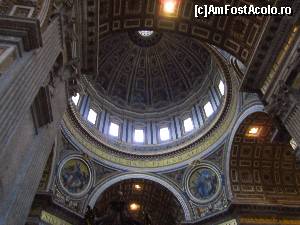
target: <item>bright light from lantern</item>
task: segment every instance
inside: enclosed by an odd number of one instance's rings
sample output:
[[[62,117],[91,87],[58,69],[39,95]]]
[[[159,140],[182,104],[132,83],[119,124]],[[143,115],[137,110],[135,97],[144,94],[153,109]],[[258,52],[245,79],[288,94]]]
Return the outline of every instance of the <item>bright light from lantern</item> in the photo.
[[[249,131],[248,133],[254,135],[258,133],[258,128],[256,127],[252,127]]]
[[[142,187],[140,186],[142,185],[136,184],[135,183],[134,188],[137,190],[141,190]]]
[[[252,126],[250,127],[249,127],[247,132],[246,135],[246,136],[253,137],[258,137],[261,132],[262,128],[263,127],[256,126]]]
[[[131,203],[129,207],[131,211],[136,211],[140,209],[140,205],[135,203],[132,203],[132,205]]]
[[[175,12],[175,10],[176,2],[173,0],[166,0],[164,3],[164,8],[163,8],[165,13],[170,13],[170,14]]]

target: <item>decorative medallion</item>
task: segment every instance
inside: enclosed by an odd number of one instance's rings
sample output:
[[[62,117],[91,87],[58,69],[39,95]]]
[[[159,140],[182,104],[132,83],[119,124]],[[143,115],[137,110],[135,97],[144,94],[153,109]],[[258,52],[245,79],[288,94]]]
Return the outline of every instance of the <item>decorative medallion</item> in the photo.
[[[79,156],[69,156],[62,161],[59,167],[59,183],[64,192],[74,197],[80,197],[86,194],[89,190],[92,184],[92,172],[89,163],[85,160]]]
[[[218,170],[213,166],[208,164],[199,164],[199,166],[193,168],[188,172],[186,182],[186,189],[189,196],[192,200],[198,203],[206,203],[211,201],[214,200],[219,193],[221,189],[221,177]]]

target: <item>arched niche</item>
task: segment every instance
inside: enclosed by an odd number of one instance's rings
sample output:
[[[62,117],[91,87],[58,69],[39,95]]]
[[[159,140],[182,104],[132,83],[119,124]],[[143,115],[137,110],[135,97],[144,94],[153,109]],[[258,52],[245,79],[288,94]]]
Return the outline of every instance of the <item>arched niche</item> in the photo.
[[[189,204],[187,200],[181,191],[173,184],[168,181],[163,179],[156,175],[151,174],[135,173],[125,173],[123,174],[119,174],[112,177],[110,177],[104,180],[96,186],[94,190],[91,194],[86,203],[85,208],[87,209],[88,206],[92,207],[90,208],[95,208],[94,207],[99,198],[100,199],[102,194],[114,185],[121,182],[132,179],[138,180],[137,179],[149,181],[156,183],[164,188],[168,191],[172,193],[172,195],[176,198],[182,209],[184,216],[184,220],[186,221],[190,221],[192,217]]]

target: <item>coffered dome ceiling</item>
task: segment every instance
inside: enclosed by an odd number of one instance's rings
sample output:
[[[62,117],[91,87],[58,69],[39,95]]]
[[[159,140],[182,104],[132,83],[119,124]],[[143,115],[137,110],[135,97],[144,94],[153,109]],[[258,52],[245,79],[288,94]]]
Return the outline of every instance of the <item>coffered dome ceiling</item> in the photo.
[[[182,104],[194,97],[207,91],[207,83],[210,78],[209,73],[212,65],[210,53],[197,40],[172,33],[164,33],[163,35],[155,32],[149,36],[142,37],[138,32],[131,31],[128,35],[128,32],[113,34],[106,37],[100,42],[99,50],[98,74],[88,74],[87,78],[89,82],[89,90],[90,94],[97,95],[106,102],[111,104],[120,109],[140,113],[160,112]]]
[[[99,160],[103,160],[110,165],[122,168],[136,167],[141,168],[150,168],[171,167],[202,153],[210,151],[215,143],[222,139],[228,130],[236,112],[237,102],[231,82],[237,82],[230,76],[228,68],[219,51],[215,48],[190,37],[175,33],[167,32],[148,34],[142,36],[136,31],[110,33],[99,41],[97,72],[87,71],[82,74],[81,85],[83,90],[78,104],[70,104],[62,124],[64,135],[87,154],[91,154]],[[161,133],[163,129],[168,130],[167,138],[163,139]],[[95,116],[91,123],[89,117],[91,109],[94,111]],[[222,92],[218,87],[221,81],[225,88]],[[118,129],[115,133],[110,130],[113,124]],[[141,139],[136,137],[137,130],[142,135]],[[210,113],[204,108],[209,104]],[[191,127],[186,126],[186,121],[190,121]]]

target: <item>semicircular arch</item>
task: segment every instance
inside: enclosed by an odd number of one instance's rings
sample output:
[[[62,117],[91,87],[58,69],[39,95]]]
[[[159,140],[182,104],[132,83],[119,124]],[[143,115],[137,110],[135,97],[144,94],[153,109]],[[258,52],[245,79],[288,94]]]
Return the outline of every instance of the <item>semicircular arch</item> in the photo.
[[[133,179],[143,179],[155,182],[161,185],[170,191],[175,197],[179,202],[181,206],[184,213],[184,216],[186,221],[190,221],[191,219],[191,213],[189,204],[179,189],[173,184],[172,184],[168,181],[156,175],[139,173],[122,173],[124,174],[119,174],[112,177],[110,177],[99,183],[90,196],[86,203],[85,207],[86,209],[89,205],[92,209],[94,207],[97,201],[101,195],[103,193],[109,188],[115,184],[126,180]]]

